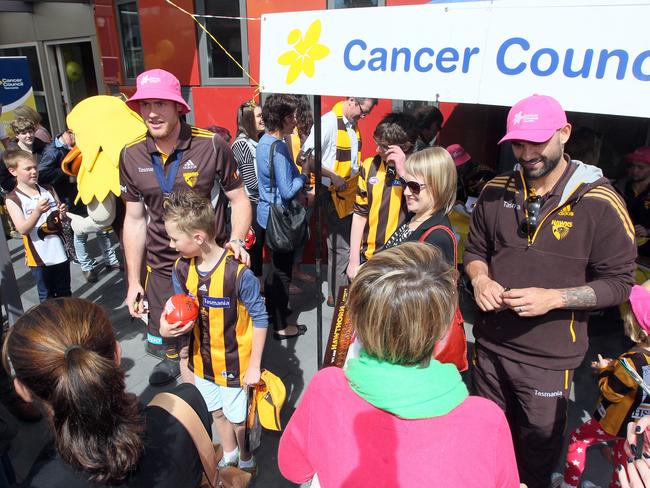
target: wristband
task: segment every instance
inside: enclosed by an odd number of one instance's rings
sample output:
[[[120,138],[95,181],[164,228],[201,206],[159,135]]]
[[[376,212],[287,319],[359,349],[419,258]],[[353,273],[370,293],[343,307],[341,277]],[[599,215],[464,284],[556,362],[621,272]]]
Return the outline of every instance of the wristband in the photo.
[[[245,246],[245,241],[242,239],[232,239],[228,242],[231,243],[235,243],[239,245],[240,247],[244,248]]]

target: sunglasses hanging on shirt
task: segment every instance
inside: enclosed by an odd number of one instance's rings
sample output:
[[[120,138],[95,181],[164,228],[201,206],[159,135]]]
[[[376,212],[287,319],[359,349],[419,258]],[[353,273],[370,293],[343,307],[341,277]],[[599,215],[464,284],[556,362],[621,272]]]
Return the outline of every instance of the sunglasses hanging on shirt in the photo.
[[[525,219],[521,224],[520,231],[523,235],[527,235],[529,241],[531,241],[539,223],[539,217],[542,204],[542,200],[541,196],[537,195],[535,189],[531,188],[528,198],[525,200],[524,205]]]

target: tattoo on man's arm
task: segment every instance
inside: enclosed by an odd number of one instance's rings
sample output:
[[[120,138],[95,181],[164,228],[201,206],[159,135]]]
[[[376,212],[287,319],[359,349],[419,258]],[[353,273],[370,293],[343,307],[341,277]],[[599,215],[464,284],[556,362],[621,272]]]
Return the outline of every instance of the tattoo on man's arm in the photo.
[[[589,286],[584,286],[580,287],[570,288],[560,290],[562,294],[563,306],[562,308],[571,309],[593,309],[597,304],[597,299],[594,290]]]

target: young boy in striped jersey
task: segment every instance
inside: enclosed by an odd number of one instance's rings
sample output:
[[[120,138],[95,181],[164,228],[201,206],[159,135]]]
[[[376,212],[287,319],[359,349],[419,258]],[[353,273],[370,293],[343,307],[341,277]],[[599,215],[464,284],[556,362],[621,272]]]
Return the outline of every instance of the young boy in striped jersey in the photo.
[[[163,337],[179,337],[189,334],[189,344],[180,350],[182,365],[187,361],[187,366],[194,375],[194,382],[212,413],[224,453],[220,466],[233,465],[255,474],[256,464],[253,455],[245,449],[245,427],[248,387],[259,382],[261,359],[267,333],[268,319],[264,303],[260,293],[259,282],[250,269],[238,261],[231,252],[218,245],[215,239],[214,211],[208,199],[193,192],[171,193],[165,200],[163,217],[166,231],[170,238],[170,246],[178,251],[181,256],[174,265],[172,277],[174,292],[186,294],[196,299],[199,306],[199,320],[184,325],[166,322],[164,311],[160,320]]]

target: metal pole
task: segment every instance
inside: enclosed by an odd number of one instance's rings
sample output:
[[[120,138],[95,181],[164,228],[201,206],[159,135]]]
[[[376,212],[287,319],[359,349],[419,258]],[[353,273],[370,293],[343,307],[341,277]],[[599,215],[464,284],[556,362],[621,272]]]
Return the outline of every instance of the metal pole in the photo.
[[[4,231],[0,227],[0,294],[1,302],[5,309],[9,325],[13,325],[18,318],[23,314],[23,308],[14,271],[8,246]]]
[[[321,232],[322,226],[321,203],[321,171],[322,165],[321,158],[322,154],[321,139],[321,96],[317,94],[314,98],[314,150],[315,166],[314,170],[315,176],[315,202],[316,224],[315,255],[316,277],[316,302],[317,324],[317,363],[318,369],[321,369],[323,360],[322,353],[323,348],[322,341],[322,287],[321,264]]]

